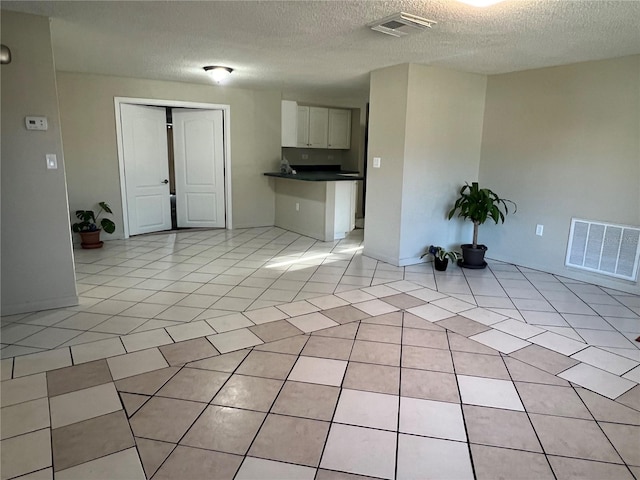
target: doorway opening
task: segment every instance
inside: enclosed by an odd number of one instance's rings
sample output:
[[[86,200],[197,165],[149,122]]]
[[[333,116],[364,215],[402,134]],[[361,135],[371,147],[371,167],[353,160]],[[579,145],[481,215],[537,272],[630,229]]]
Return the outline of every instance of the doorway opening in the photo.
[[[230,106],[166,100],[115,97],[116,124],[123,216],[123,227],[125,239],[132,235],[184,228],[232,228],[231,203],[231,170],[229,132]]]

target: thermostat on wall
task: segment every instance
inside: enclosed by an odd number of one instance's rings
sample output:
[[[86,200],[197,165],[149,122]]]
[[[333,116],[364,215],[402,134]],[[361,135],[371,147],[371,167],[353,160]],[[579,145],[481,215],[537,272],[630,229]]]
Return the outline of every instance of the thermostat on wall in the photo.
[[[27,130],[42,130],[47,131],[48,127],[47,117],[31,116],[27,116],[25,119],[25,123]]]

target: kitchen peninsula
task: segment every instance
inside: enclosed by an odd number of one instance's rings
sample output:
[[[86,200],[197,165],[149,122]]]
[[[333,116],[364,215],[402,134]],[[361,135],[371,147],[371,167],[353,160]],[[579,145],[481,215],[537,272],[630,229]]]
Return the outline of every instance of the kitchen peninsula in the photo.
[[[275,226],[323,241],[332,241],[345,238],[346,234],[355,228],[355,218],[357,187],[357,182],[365,179],[356,172],[346,172],[332,167],[308,170],[300,166],[292,166],[297,174],[286,174],[278,172],[268,172],[263,175],[274,178],[276,198],[275,219]]]

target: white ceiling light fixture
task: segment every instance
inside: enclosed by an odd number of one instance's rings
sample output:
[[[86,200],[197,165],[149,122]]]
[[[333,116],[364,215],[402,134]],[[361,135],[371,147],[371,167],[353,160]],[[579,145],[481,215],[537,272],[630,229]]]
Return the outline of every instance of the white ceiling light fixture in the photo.
[[[438,22],[403,12],[399,12],[367,25],[373,30],[396,37],[401,37],[430,28]]]
[[[228,78],[233,71],[233,69],[229,67],[219,66],[205,66],[203,68],[208,75],[217,83],[221,83],[223,81]]]
[[[503,2],[505,0],[458,0],[459,2],[467,4],[476,7],[484,8],[487,7]]]

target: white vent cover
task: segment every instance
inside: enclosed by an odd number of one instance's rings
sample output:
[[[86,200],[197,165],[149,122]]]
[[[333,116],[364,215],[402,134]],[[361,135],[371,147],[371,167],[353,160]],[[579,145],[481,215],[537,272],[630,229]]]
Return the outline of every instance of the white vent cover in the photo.
[[[640,228],[578,219],[572,219],[565,265],[622,279],[634,281],[637,276],[640,253]]]
[[[400,37],[430,28],[438,22],[403,12],[400,12],[381,19],[368,25],[373,30],[396,37]]]

